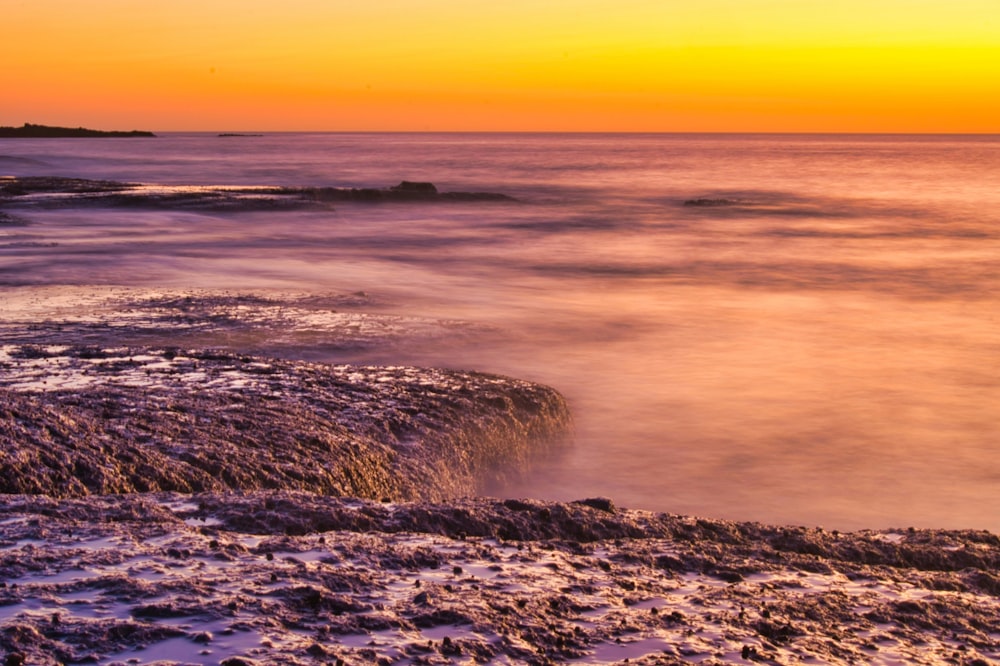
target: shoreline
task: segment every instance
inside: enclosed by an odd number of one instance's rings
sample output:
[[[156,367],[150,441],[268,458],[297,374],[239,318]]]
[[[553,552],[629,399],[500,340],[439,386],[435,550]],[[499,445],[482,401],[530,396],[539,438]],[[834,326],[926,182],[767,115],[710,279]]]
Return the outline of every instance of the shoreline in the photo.
[[[333,358],[420,344],[487,339],[496,332],[469,322],[400,316],[366,292],[328,294],[28,284],[7,289],[0,310],[0,528],[0,650],[8,663],[195,664],[545,664],[910,663],[978,665],[1000,660],[1000,537],[985,531],[912,529],[843,532],[620,509],[606,497],[557,502],[488,496],[547,455],[557,454],[571,425],[568,407],[556,390],[507,377],[432,368],[310,363],[298,358],[311,348]],[[502,194],[439,191],[430,183],[406,181],[384,189],[265,187],[172,187],[97,180],[1,177],[0,226],[21,227],[32,209],[106,207],[224,212],[327,209],[335,202],[512,201]],[[697,207],[740,204],[722,199],[690,199]]]
[[[108,664],[350,664],[759,663],[985,664],[1000,657],[1000,583],[993,573],[1000,562],[1000,542],[994,534],[970,531],[839,532],[722,521],[624,510],[601,498],[566,504],[527,500],[461,499],[442,504],[377,502],[284,491],[231,494],[136,494],[56,500],[43,496],[9,496],[0,507],[0,568],[7,583],[0,588],[0,648],[42,666],[82,660]]]
[[[620,510],[610,499],[592,498],[573,503],[489,498],[483,475],[523,471],[569,421],[557,393],[527,382],[474,373],[398,367],[333,366],[286,360],[243,347],[251,330],[264,337],[304,321],[313,335],[346,343],[381,346],[410,335],[453,336],[455,324],[367,314],[373,300],[367,294],[279,295],[52,286],[18,288],[4,305],[0,334],[0,437],[5,445],[4,482],[35,480],[30,494],[4,494],[0,510],[0,651],[42,665],[84,660],[105,664],[383,664],[726,663],[949,663],[978,666],[1000,659],[1000,538],[985,531],[912,529],[848,532]]]

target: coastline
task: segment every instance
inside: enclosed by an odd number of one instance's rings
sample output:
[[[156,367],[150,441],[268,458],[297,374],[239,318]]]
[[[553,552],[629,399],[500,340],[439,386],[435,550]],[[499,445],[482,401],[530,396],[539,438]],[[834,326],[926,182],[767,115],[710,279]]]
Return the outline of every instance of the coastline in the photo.
[[[9,496],[0,507],[0,569],[6,582],[0,589],[0,648],[28,663],[46,666],[69,662],[187,664],[515,664],[850,663],[987,664],[1000,657],[998,582],[1000,547],[997,536],[981,532],[913,531],[840,533],[621,510],[598,498],[565,505],[527,500],[460,499],[445,503],[383,503],[286,491],[231,494],[133,494],[57,500],[43,496]]]
[[[74,128],[24,123],[22,127],[0,126],[0,139],[11,138],[141,138],[156,138],[154,132],[137,130],[125,131],[111,131],[97,130],[80,127]]]
[[[985,531],[905,528],[852,533],[629,510],[598,496],[567,503],[489,497],[493,489],[531,469],[538,457],[558,452],[571,421],[568,407],[555,388],[478,372],[401,366],[327,365],[297,359],[300,350],[392,350],[410,341],[446,345],[462,336],[478,341],[491,332],[468,322],[396,315],[367,293],[288,293],[74,285],[18,286],[12,269],[0,308],[0,597],[0,652],[9,664],[265,664],[626,663],[948,663],[976,666],[1000,659],[1000,537]],[[120,207],[222,212],[328,208],[333,201],[508,201],[503,195],[473,192],[439,193],[425,182],[378,189],[153,186],[102,180],[2,177],[0,181],[0,225],[19,228],[34,208]],[[692,199],[694,207],[724,204],[714,199]]]
[[[189,292],[27,287],[12,290],[3,315],[0,401],[6,493],[0,510],[0,649],[26,663],[288,664],[605,663],[653,664],[759,662],[983,664],[1000,658],[1000,538],[987,532],[907,529],[845,533],[626,510],[601,497],[566,503],[484,497],[484,475],[522,471],[568,426],[565,405],[552,389],[506,378],[451,371],[310,364],[229,349],[165,347],[157,337],[177,324],[179,340],[243,340],[240,331],[268,325],[278,306],[286,324],[301,307],[325,335],[378,346],[409,329],[410,322],[364,313],[368,297],[352,294],[303,299]]]

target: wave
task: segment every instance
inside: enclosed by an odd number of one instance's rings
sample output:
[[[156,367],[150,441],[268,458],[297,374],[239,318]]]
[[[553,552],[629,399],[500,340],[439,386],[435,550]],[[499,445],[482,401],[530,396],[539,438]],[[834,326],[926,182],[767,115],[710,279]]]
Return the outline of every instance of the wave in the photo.
[[[810,228],[772,228],[757,232],[762,235],[783,238],[816,238],[870,240],[913,239],[929,239],[933,238],[974,240],[979,239],[991,239],[996,236],[981,229],[961,228],[934,228],[923,226],[917,226],[903,229],[832,229]]]
[[[5,155],[0,155],[0,166],[4,166],[8,165],[15,166],[49,166],[46,162],[36,159],[17,156]]]
[[[0,212],[0,227],[22,226],[26,226],[30,223],[25,219],[2,212]]]
[[[874,291],[903,297],[923,299],[991,294],[995,288],[995,268],[991,262],[966,262],[958,266],[899,267],[828,262],[791,261],[780,263],[757,263],[750,261],[691,261],[670,263],[594,263],[557,262],[525,265],[526,269],[541,275],[580,278],[654,279],[682,285],[714,286],[791,291]]]
[[[868,213],[855,203],[846,200],[812,199],[787,195],[769,195],[756,197],[743,197],[711,196],[686,199],[680,205],[693,214],[710,215],[714,217],[757,217],[768,216],[814,218],[834,218],[859,217]]]
[[[896,218],[912,220],[917,219],[938,218],[943,212],[949,214],[949,219],[955,215],[955,209],[942,211],[921,206],[912,202],[845,196],[799,194],[777,190],[727,191],[707,193],[684,199],[651,199],[651,203],[666,204],[682,208],[689,216],[719,218],[756,218],[760,217],[818,219],[873,219]]]

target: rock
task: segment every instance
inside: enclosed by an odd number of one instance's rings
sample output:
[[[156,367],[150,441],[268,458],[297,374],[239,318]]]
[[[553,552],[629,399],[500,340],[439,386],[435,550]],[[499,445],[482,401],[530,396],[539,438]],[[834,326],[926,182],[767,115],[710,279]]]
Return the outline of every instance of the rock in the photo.
[[[314,643],[306,649],[306,653],[315,658],[319,659],[328,657],[329,653],[327,651],[323,646],[318,643]]]
[[[603,511],[610,513],[615,513],[616,508],[612,500],[605,498],[589,498],[587,499],[575,501],[574,504],[578,504],[591,507]]]
[[[532,504],[525,501],[511,498],[504,500],[503,505],[508,509],[515,511],[529,511],[536,507]]]
[[[425,194],[437,194],[438,191],[435,185],[429,182],[419,182],[403,181],[398,185],[394,186],[389,189],[395,192],[416,193]]]
[[[735,200],[723,198],[697,198],[695,199],[688,199],[683,202],[685,206],[706,207],[715,207],[734,206],[739,204],[739,202]]]
[[[32,177],[0,177],[0,204],[53,208],[74,208],[86,206],[219,211],[225,212],[291,210],[320,208],[325,209],[335,202],[468,202],[515,201],[511,196],[488,192],[439,192],[432,183],[404,181],[398,185],[386,188],[341,188],[337,187],[249,186],[244,188],[229,186],[190,188],[178,188],[168,185],[144,184],[141,188],[135,183],[55,177],[36,176]],[[40,194],[62,194],[73,196],[49,197],[30,196]]]
[[[190,492],[231,489],[295,488],[320,493],[397,501],[416,498],[439,499],[477,493],[484,486],[511,480],[526,471],[533,457],[557,444],[570,421],[566,402],[553,390],[530,383],[481,374],[399,367],[328,366],[212,351],[135,348],[108,350],[74,347],[59,350],[59,361],[46,347],[8,346],[12,366],[0,375],[0,493],[42,493],[58,497],[167,490]],[[4,390],[33,364],[51,368],[39,389]],[[80,380],[97,381],[90,388],[65,391],[44,389],[57,383],[56,364]],[[292,534],[304,529],[267,506],[264,510]],[[190,553],[168,546],[169,556],[184,560]],[[236,382],[230,390],[218,381],[224,377]],[[202,382],[212,383],[212,390],[202,390]]]
[[[993,594],[974,585],[977,576],[1000,566],[1000,544],[988,532],[915,530],[883,553],[881,564],[863,546],[875,541],[873,533],[838,534],[807,530],[818,554],[782,550],[788,543],[769,538],[789,528],[622,510],[610,514],[584,505],[533,501],[531,511],[516,511],[491,498],[468,498],[443,504],[380,502],[280,491],[186,494],[169,493],[91,496],[60,500],[45,496],[10,495],[0,506],[0,605],[9,619],[0,628],[0,655],[25,655],[22,664],[80,663],[98,653],[101,663],[126,663],[139,645],[162,654],[169,640],[187,636],[190,651],[180,661],[211,649],[213,663],[236,666],[277,663],[391,663],[403,654],[426,663],[457,656],[475,663],[565,663],[579,660],[625,663],[680,663],[680,657],[705,658],[708,635],[713,653],[752,663],[802,662],[842,665],[871,662],[873,648],[882,663],[908,663],[918,654],[927,663],[991,663],[1000,652],[1000,605]],[[506,521],[517,521],[522,540],[516,544],[491,537]],[[190,627],[218,626],[224,636],[198,645]],[[450,578],[455,566],[466,572],[495,568],[498,575],[460,581]],[[715,571],[756,572],[733,586],[719,583]],[[164,546],[191,553],[191,560],[208,566],[186,566],[166,556]],[[39,598],[58,604],[59,624],[36,609]],[[253,659],[241,656],[242,636],[267,635],[254,646]],[[190,521],[197,514],[219,527],[211,537]],[[976,551],[979,564],[968,565],[959,551]],[[301,526],[303,536],[287,536],[286,522]],[[574,536],[581,528],[601,541],[579,541]],[[941,592],[943,578],[967,585]],[[668,558],[670,570],[654,569],[659,558]],[[280,586],[270,583],[275,568],[282,572]],[[260,556],[267,551],[279,554],[270,564]],[[122,609],[111,616],[99,613],[110,606]],[[899,552],[919,547],[920,558]],[[551,520],[535,524],[543,508]],[[597,565],[604,559],[615,563],[608,571]],[[255,523],[260,512],[274,518]],[[72,603],[60,601],[72,589]]]

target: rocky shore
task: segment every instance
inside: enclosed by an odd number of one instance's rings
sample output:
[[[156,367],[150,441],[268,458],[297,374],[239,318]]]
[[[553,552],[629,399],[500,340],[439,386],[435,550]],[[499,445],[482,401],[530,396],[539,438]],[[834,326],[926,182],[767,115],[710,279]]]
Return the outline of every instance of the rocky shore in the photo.
[[[147,493],[58,500],[45,496],[9,495],[0,506],[0,645],[9,663],[194,664],[434,664],[679,663],[988,664],[1000,656],[999,539],[989,533],[912,530],[844,534],[797,527],[773,527],[622,510],[603,498],[562,505],[528,500],[461,499],[444,503],[383,503],[286,491],[241,493]]]
[[[558,449],[570,422],[567,407],[556,391],[529,382],[472,372],[395,366],[331,365],[292,360],[295,344],[389,345],[413,335],[435,338],[487,333],[448,322],[371,314],[368,294],[291,296],[126,290],[11,287],[0,309],[0,656],[5,664],[192,664],[232,666],[275,664],[671,664],[694,663],[952,664],[979,666],[1000,660],[1000,538],[988,532],[901,529],[850,533],[624,510],[604,497],[563,503],[485,497],[493,486],[530,468],[533,457]]]
[[[4,307],[0,338],[0,609],[0,654],[7,664],[434,664],[679,663],[989,664],[1000,658],[1000,538],[987,532],[912,529],[845,533],[630,511],[600,497],[567,503],[474,497],[530,466],[532,457],[556,447],[569,422],[566,406],[556,391],[527,382],[476,373],[403,367],[335,366],[280,359],[276,334],[318,336],[345,345],[385,345],[410,335],[443,336],[469,334],[453,322],[419,321],[360,312],[372,304],[365,293],[306,297],[14,287]]]

